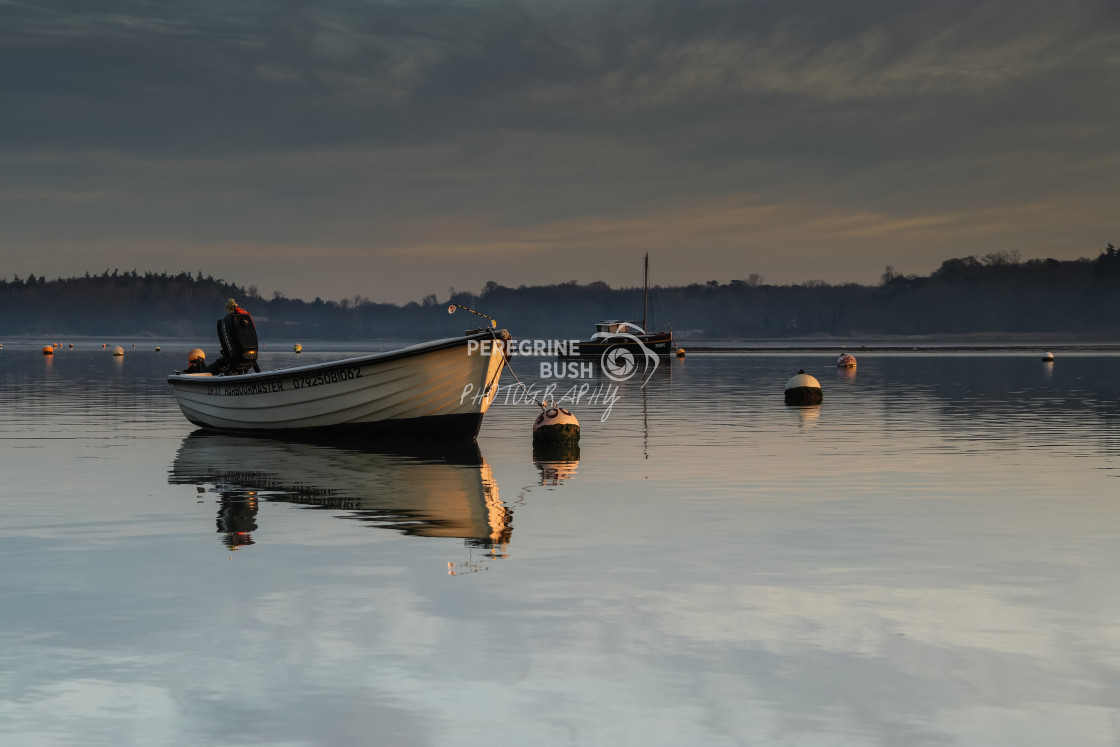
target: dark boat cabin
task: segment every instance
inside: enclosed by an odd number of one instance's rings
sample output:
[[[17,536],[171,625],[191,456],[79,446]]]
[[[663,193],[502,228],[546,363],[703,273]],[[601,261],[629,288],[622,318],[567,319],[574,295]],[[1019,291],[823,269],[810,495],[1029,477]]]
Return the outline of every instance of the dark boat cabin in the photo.
[[[614,334],[619,333],[642,334],[645,330],[640,330],[637,326],[630,322],[615,320],[605,320],[596,324],[596,333],[605,333]]]

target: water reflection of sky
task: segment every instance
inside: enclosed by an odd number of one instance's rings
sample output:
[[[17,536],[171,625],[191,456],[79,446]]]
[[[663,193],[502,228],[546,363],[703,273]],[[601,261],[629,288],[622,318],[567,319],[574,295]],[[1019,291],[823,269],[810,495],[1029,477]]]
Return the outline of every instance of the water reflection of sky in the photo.
[[[1116,482],[1118,456],[1115,358],[1060,358],[1048,375],[1037,361],[1005,357],[861,356],[854,378],[827,368],[836,356],[693,356],[656,375],[645,394],[627,386],[606,423],[585,405],[578,466],[568,479],[547,480],[527,438],[532,411],[496,406],[484,425],[479,447],[500,501],[515,525],[500,560],[461,533],[405,533],[410,489],[422,494],[435,473],[330,452],[265,451],[246,474],[300,472],[309,488],[389,500],[390,511],[360,521],[362,506],[332,509],[286,499],[258,501],[253,546],[231,555],[215,538],[222,490],[252,490],[223,455],[201,458],[207,480],[173,479],[193,429],[175,410],[154,353],[128,355],[117,365],[80,351],[78,356],[6,368],[0,388],[0,458],[3,462],[0,738],[13,744],[96,743],[210,744],[231,734],[270,744],[482,744],[501,733],[543,744],[1114,744],[1120,729],[1115,694],[1120,672]],[[814,416],[782,404],[781,385],[800,367],[820,378],[826,399]]]

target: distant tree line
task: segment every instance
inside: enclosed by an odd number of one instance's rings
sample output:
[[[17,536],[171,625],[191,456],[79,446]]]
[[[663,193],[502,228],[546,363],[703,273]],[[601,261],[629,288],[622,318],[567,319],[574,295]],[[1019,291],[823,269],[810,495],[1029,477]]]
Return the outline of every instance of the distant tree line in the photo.
[[[902,275],[887,265],[877,285],[833,284],[818,280],[792,285],[769,285],[757,274],[742,280],[650,288],[649,328],[673,328],[679,339],[1004,333],[1060,333],[1099,337],[1120,334],[1120,252],[1110,243],[1095,260],[1021,259],[1016,251],[949,259],[928,276]],[[641,321],[643,288],[612,288],[603,282],[507,287],[491,281],[477,293],[449,289],[447,302],[434,295],[402,305],[376,302],[362,295],[336,301],[290,299],[279,293],[263,299],[255,286],[239,286],[211,276],[108,270],[99,275],[50,280],[37,276],[0,278],[0,335],[115,335],[193,338],[212,336],[227,298],[235,298],[254,315],[262,339],[419,339],[456,334],[486,321],[463,312],[448,316],[448,303],[459,303],[487,314],[520,337],[585,338],[599,319],[615,318]]]

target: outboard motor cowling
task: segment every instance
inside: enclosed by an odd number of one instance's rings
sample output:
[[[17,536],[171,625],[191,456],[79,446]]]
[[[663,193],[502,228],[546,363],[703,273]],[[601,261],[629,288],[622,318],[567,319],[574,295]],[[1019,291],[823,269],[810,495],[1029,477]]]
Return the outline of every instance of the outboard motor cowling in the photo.
[[[215,373],[241,374],[251,370],[260,371],[257,361],[258,349],[258,337],[250,313],[236,306],[233,311],[217,321],[217,331],[223,356],[208,369]]]

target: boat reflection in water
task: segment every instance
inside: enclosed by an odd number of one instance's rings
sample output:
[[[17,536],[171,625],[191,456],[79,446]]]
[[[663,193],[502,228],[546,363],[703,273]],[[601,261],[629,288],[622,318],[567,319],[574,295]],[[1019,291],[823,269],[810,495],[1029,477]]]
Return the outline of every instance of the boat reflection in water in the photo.
[[[168,476],[171,484],[192,484],[220,495],[216,527],[227,547],[233,549],[254,544],[252,533],[258,529],[258,502],[289,502],[326,510],[346,512],[345,516],[413,536],[463,538],[469,547],[483,547],[502,558],[512,533],[512,513],[502,502],[490,469],[474,441],[418,444],[407,442],[342,444],[253,438],[198,430],[184,439]]]
[[[557,444],[553,445],[535,444],[533,448],[533,458],[534,464],[540,472],[541,478],[540,485],[552,486],[560,485],[560,481],[574,478],[579,465],[580,451],[578,443],[574,444]]]

